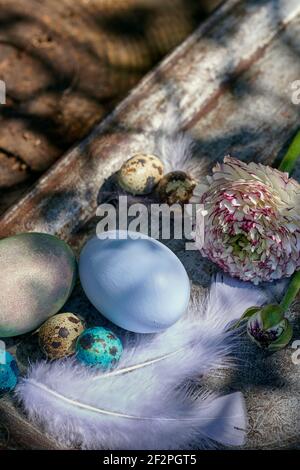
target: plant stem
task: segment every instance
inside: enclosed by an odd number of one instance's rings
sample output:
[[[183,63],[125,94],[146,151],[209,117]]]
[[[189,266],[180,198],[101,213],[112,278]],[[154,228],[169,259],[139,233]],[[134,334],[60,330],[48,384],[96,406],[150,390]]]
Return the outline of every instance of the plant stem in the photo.
[[[278,168],[281,171],[291,173],[295,165],[297,160],[300,156],[300,131],[298,131],[281,162]],[[290,306],[295,299],[300,289],[300,270],[299,272],[294,273],[285,295],[280,304],[284,311],[288,310]]]
[[[293,276],[285,294],[280,304],[284,311],[287,311],[290,306],[295,299],[300,289],[300,270],[293,275]]]
[[[290,174],[294,168],[295,165],[297,160],[300,156],[300,131],[298,131],[289,148],[287,152],[281,162],[278,168],[280,171],[287,172]]]

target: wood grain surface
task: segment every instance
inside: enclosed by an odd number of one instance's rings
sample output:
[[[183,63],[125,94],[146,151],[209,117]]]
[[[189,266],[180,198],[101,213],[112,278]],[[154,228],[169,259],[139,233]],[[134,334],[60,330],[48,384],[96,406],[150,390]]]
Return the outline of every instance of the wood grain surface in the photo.
[[[68,241],[78,253],[83,243],[95,231],[97,198],[104,181],[135,151],[152,152],[155,133],[162,128],[168,107],[172,102],[177,109],[184,128],[193,134],[198,143],[197,157],[205,172],[216,161],[229,153],[245,161],[255,161],[273,165],[286,148],[299,126],[300,107],[293,104],[291,98],[291,83],[300,77],[300,5],[298,0],[229,0],[155,70],[149,74],[121,105],[98,126],[91,135],[74,148],[38,182],[32,191],[0,219],[0,237],[19,232],[33,230],[56,234]],[[220,378],[208,377],[208,385],[218,391],[242,390],[246,397],[249,420],[249,430],[246,448],[300,448],[299,432],[300,428],[300,368],[291,362],[292,349],[288,348],[273,355],[264,354],[248,343],[240,350],[244,366]],[[168,243],[185,265],[195,289],[206,288],[215,267],[194,252],[186,252],[182,241],[177,240]],[[91,318],[96,314],[77,285],[66,307],[69,311],[88,312]],[[295,340],[300,337],[300,326],[295,320]],[[295,177],[300,178],[300,164],[295,171]],[[12,342],[10,346],[24,348],[24,344],[17,345]]]
[[[0,0],[0,79],[5,81],[7,89],[7,104],[0,107],[0,213],[19,197],[42,173],[68,149],[87,134],[163,56],[185,39],[220,0],[104,0]]]

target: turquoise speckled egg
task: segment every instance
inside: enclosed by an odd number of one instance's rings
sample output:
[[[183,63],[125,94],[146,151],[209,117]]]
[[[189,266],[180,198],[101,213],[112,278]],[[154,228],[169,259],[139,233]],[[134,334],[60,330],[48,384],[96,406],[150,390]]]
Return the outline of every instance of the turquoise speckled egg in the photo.
[[[81,334],[77,341],[76,348],[76,358],[81,362],[87,365],[99,368],[103,370],[108,370],[115,366],[121,357],[123,350],[122,344],[120,340],[111,330],[101,327],[94,327],[88,329]]]
[[[8,352],[3,353],[5,354],[1,354],[0,369],[0,393],[3,393],[11,391],[16,387],[18,380],[19,374],[19,370],[16,362],[13,356]]]

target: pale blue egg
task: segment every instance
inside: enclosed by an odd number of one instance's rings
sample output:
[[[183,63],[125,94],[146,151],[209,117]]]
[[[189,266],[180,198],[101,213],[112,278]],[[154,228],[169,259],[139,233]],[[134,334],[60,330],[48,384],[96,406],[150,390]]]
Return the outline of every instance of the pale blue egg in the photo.
[[[86,244],[81,253],[79,264],[79,274],[84,291],[91,302],[104,316],[117,325],[127,330],[139,333],[151,333],[163,330],[175,324],[187,309],[190,295],[190,282],[185,269],[181,262],[173,252],[160,242],[145,235],[137,234],[133,232],[118,231],[106,233],[106,239],[93,238]]]

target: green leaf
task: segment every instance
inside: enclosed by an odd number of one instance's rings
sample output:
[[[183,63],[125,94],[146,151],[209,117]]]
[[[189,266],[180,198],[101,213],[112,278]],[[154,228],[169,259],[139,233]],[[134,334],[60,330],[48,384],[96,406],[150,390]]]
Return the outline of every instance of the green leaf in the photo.
[[[261,307],[255,306],[247,309],[239,320],[233,325],[232,329],[234,329],[238,328],[243,321],[247,320],[259,311],[261,310]]]
[[[268,346],[268,350],[272,352],[275,352],[280,350],[284,348],[288,345],[292,338],[293,334],[293,329],[291,325],[287,319],[285,319],[286,324],[284,332],[281,335],[278,339],[274,341]]]
[[[278,169],[283,172],[288,172],[289,174],[293,170],[298,158],[300,157],[300,131],[298,131],[291,144]]]
[[[300,271],[296,271],[292,277],[291,281],[283,298],[280,304],[284,311],[287,311],[295,299],[300,289]]]
[[[260,314],[261,319],[264,331],[275,326],[279,323],[284,319],[284,312],[281,306],[277,304],[271,304],[262,308]]]

